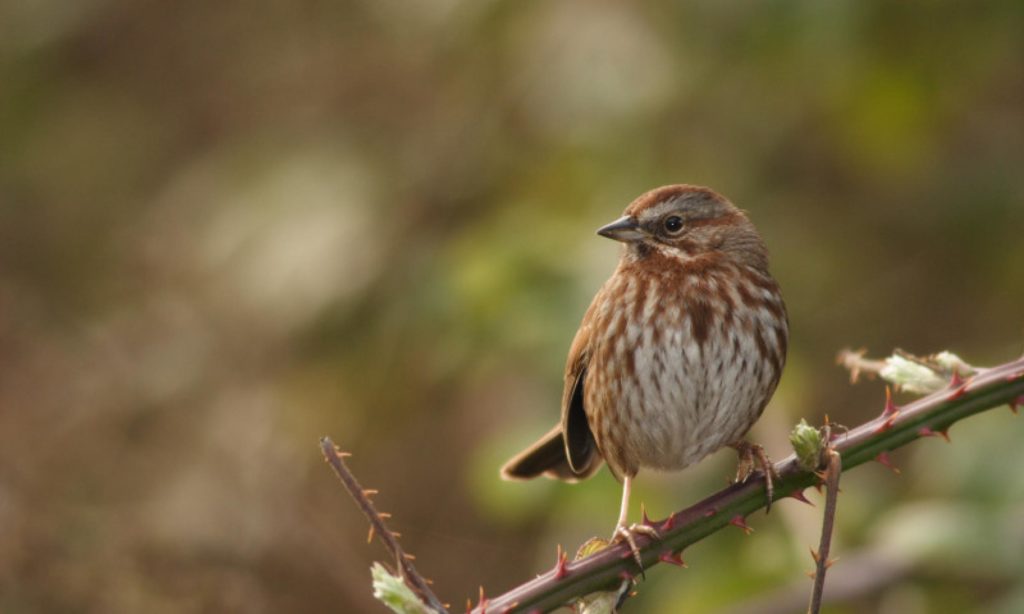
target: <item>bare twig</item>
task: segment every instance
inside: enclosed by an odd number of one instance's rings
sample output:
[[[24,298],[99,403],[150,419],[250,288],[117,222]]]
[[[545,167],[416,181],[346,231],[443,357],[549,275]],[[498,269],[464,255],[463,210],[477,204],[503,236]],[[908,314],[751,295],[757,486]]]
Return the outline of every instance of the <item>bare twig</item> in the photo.
[[[867,350],[863,348],[858,350],[842,349],[837,356],[837,363],[847,369],[850,373],[850,383],[857,383],[861,374],[865,374],[871,377],[877,375],[886,364],[884,360],[873,360],[864,358]]]
[[[840,476],[842,469],[842,460],[841,455],[829,446],[826,453],[827,457],[827,465],[825,471],[825,478],[826,498],[825,502],[821,537],[818,550],[812,554],[816,564],[816,569],[814,573],[814,583],[808,613],[813,614],[818,614],[821,608],[826,572],[833,562],[829,557],[835,518]]]
[[[433,610],[447,614],[447,610],[430,588],[426,579],[418,573],[411,561],[411,555],[406,554],[397,540],[397,534],[388,528],[381,513],[377,511],[368,495],[377,491],[363,489],[343,460],[344,453],[339,452],[333,442],[327,437],[323,437],[320,442],[321,451],[328,462],[371,525],[371,536],[376,535],[394,558],[402,578]]]

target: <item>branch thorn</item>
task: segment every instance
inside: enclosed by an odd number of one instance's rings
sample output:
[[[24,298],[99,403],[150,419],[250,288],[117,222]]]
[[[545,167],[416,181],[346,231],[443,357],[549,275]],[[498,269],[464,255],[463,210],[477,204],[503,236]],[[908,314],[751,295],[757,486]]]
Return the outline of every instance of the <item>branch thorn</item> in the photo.
[[[682,558],[681,551],[674,553],[671,551],[666,551],[659,555],[659,561],[684,568],[688,567]]]
[[[901,473],[900,469],[895,466],[891,461],[888,451],[883,451],[876,456],[874,460],[875,460],[884,466],[889,469],[894,473],[898,475]]]
[[[965,385],[966,381],[960,375],[958,370],[953,370],[949,385],[950,388],[958,388]]]
[[[887,385],[885,389],[886,400],[882,415],[882,417],[887,418],[895,415],[899,413],[899,409],[893,401],[892,394],[892,388]]]
[[[937,431],[930,428],[931,427],[924,426],[917,430],[919,436],[924,437],[942,437],[947,443],[951,443],[947,430],[939,430]]]
[[[654,524],[649,517],[646,510],[645,504],[641,501],[641,508],[642,524],[653,528]]]
[[[556,562],[554,578],[558,580],[565,578],[567,575],[567,554],[563,551],[562,546],[558,543],[557,549]]]
[[[794,499],[809,505],[814,506],[814,503],[808,499],[804,493],[804,489],[795,489],[789,496]]]
[[[737,514],[730,519],[729,523],[743,530],[746,535],[750,535],[754,530],[746,524],[745,519],[742,515]]]

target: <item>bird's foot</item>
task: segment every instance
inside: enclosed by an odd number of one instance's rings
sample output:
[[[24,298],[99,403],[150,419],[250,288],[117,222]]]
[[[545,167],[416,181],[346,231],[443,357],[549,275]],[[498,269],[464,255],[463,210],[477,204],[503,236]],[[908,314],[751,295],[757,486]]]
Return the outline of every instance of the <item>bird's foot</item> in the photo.
[[[759,469],[763,474],[765,478],[767,503],[765,513],[769,512],[774,496],[774,479],[780,477],[774,465],[762,446],[742,440],[729,445],[736,450],[739,456],[739,462],[735,479],[736,483],[744,483],[753,473],[755,469]]]
[[[634,534],[641,534],[653,540],[659,540],[661,537],[657,530],[650,526],[643,524],[634,524],[627,527],[621,525],[617,526],[612,537],[612,543],[618,543],[624,541],[629,545],[633,557],[642,573],[643,571],[643,564],[639,549],[637,546]]]

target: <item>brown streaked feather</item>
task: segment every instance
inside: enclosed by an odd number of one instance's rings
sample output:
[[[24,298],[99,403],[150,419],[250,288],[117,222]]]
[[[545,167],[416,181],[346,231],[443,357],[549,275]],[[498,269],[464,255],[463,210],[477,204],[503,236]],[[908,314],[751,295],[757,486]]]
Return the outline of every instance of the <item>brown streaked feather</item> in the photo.
[[[575,474],[581,477],[585,477],[595,472],[600,463],[595,461],[596,445],[589,425],[584,407],[584,384],[589,358],[589,344],[592,328],[591,324],[592,314],[598,301],[596,298],[586,313],[571,346],[567,360],[561,408],[561,429],[563,433],[566,457]]]
[[[569,481],[585,478],[606,463],[615,477],[627,480],[642,468],[681,469],[694,464],[717,449],[741,439],[757,419],[773,393],[784,365],[788,330],[785,309],[777,284],[768,271],[767,248],[746,213],[710,189],[683,184],[654,189],[626,207],[626,220],[619,220],[598,233],[626,243],[618,267],[594,298],[571,345],[565,368],[560,424],[503,468],[504,478],[525,479],[541,475]],[[629,225],[631,232],[617,235],[605,230],[620,230]],[[675,216],[683,223],[675,229],[668,224]]]

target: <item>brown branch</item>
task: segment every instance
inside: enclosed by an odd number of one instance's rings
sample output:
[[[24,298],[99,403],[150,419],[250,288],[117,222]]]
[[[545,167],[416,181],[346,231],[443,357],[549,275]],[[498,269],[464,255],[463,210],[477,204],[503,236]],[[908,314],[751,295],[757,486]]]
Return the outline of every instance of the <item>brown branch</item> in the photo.
[[[832,563],[829,557],[834,525],[842,464],[841,455],[829,446],[826,453],[827,457],[827,466],[825,470],[825,479],[826,497],[823,516],[822,532],[818,550],[812,554],[816,564],[816,569],[814,573],[814,583],[808,613],[813,614],[819,614],[821,608],[826,572]]]
[[[1024,403],[1024,362],[1023,358],[991,369],[978,369],[965,381],[955,374],[946,388],[898,408],[888,399],[880,416],[836,437],[826,436],[837,480],[840,466],[847,470],[871,460],[885,461],[887,452],[926,436],[945,435],[950,425],[964,418],[1001,405]],[[568,562],[561,555],[554,569],[497,597],[485,599],[481,589],[480,602],[471,612],[475,614],[550,611],[594,592],[615,590],[640,572],[627,544],[621,543],[610,546],[580,560]],[[689,507],[659,521],[644,520],[662,536],[657,540],[641,535],[637,536],[641,565],[645,569],[662,562],[682,565],[681,553],[684,548],[729,525],[745,527],[745,517],[766,505],[764,478],[760,475],[741,484],[734,484]],[[447,611],[414,568],[329,439],[325,438],[320,442],[324,455],[397,562],[403,578],[437,613]],[[804,488],[820,483],[818,475],[801,468],[794,455],[777,464],[778,477],[775,482],[775,500],[790,497],[801,500]],[[824,540],[819,554],[827,566],[828,542]],[[847,366],[870,367],[859,356]],[[832,521],[826,519],[830,536]],[[831,515],[835,504],[833,495]]]
[[[843,467],[848,470],[925,436],[945,433],[949,426],[963,418],[1002,405],[1024,402],[1024,358],[994,368],[981,370],[964,382],[956,376],[947,388],[919,399],[900,408],[889,404],[879,417],[838,436],[833,443],[835,451],[841,455]],[[489,599],[471,611],[475,614],[503,612],[545,612],[561,606],[580,596],[617,587],[625,577],[634,577],[639,572],[626,544],[617,544],[586,558],[560,566],[499,596]],[[742,523],[745,516],[765,506],[764,480],[759,476],[743,484],[734,484],[694,505],[651,524],[663,537],[657,541],[638,535],[637,542],[644,568],[677,560],[682,549],[731,524]],[[800,495],[803,489],[819,482],[814,473],[800,469],[794,455],[777,464],[779,476],[775,483],[776,499]]]
[[[411,561],[411,556],[405,553],[398,541],[395,533],[388,528],[380,512],[377,511],[368,494],[374,492],[363,489],[342,458],[348,454],[341,453],[328,437],[323,437],[320,442],[321,451],[328,462],[371,525],[371,536],[376,535],[394,558],[402,578],[434,611],[447,614],[447,610],[430,588],[426,579],[418,573]]]

